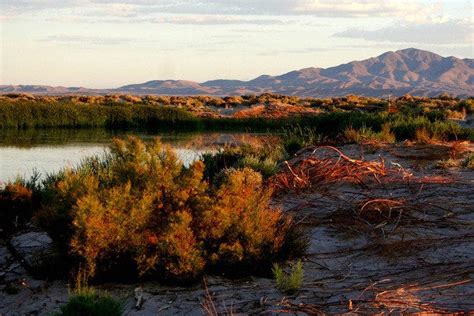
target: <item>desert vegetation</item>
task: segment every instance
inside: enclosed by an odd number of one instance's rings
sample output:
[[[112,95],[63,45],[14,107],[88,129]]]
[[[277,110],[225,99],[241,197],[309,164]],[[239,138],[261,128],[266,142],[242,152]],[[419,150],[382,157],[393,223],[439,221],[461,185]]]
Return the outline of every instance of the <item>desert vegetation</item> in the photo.
[[[164,123],[174,125],[181,125],[192,124],[194,117],[186,111],[180,108],[167,106],[159,107],[147,105],[137,105],[133,107],[122,104],[112,105],[99,105],[84,103],[75,104],[72,102],[68,102],[39,100],[35,102],[15,99],[13,102],[2,102],[0,108],[1,128],[18,128],[73,127],[79,128],[92,127],[133,127],[159,125]]]
[[[238,313],[282,312],[299,313],[453,312],[468,311],[471,265],[468,245],[472,242],[472,184],[474,160],[473,129],[458,123],[473,113],[472,99],[402,97],[391,101],[353,96],[343,98],[317,99],[265,94],[258,96],[223,97],[169,97],[137,96],[59,97],[1,96],[0,111],[33,111],[36,102],[43,112],[49,104],[61,110],[55,114],[27,114],[38,117],[38,125],[17,124],[16,114],[9,114],[9,123],[2,126],[5,143],[14,142],[18,128],[55,126],[69,109],[84,107],[91,111],[104,111],[104,120],[95,126],[128,128],[141,125],[148,130],[169,122],[191,128],[270,130],[274,136],[263,139],[246,139],[238,144],[229,144],[203,154],[196,161],[185,165],[171,147],[156,139],[147,142],[135,137],[114,140],[106,155],[88,158],[78,165],[41,178],[37,175],[7,183],[0,190],[0,226],[3,239],[13,248],[13,239],[33,228],[50,236],[57,253],[53,260],[63,268],[46,269],[42,261],[43,277],[74,280],[79,274],[84,276],[84,286],[77,286],[57,310],[60,315],[76,315],[77,311],[102,310],[109,314],[118,314],[134,305],[130,287],[122,302],[122,291],[108,293],[88,287],[88,283],[100,288],[108,282],[131,282],[136,290],[159,298],[160,309],[186,304],[186,295],[194,297],[205,314],[214,315]],[[4,291],[21,293],[22,283],[9,282]],[[71,120],[62,127],[77,127],[73,115]],[[240,298],[235,306],[228,300]],[[136,114],[147,108],[148,114]]]
[[[93,288],[87,287],[74,289],[70,294],[69,301],[61,307],[59,312],[54,314],[56,316],[79,316],[83,315],[100,316],[104,315],[117,316],[123,315],[123,303],[115,299],[106,293],[98,293]]]
[[[112,95],[106,96],[63,96],[59,97],[47,96],[17,95],[13,94],[0,96],[0,129],[15,128],[65,127],[69,128],[88,127],[166,129],[212,129],[223,130],[227,129],[276,130],[297,126],[306,127],[317,130],[320,135],[330,137],[345,136],[350,141],[374,139],[381,139],[386,141],[416,139],[418,133],[424,132],[429,138],[442,140],[473,139],[472,129],[463,128],[454,122],[472,114],[473,99],[463,100],[449,97],[429,98],[406,96],[391,100],[350,96],[339,98],[319,99],[267,94],[256,96],[225,97],[221,98],[204,96],[188,97]]]
[[[273,266],[272,271],[276,281],[276,285],[278,289],[285,293],[292,294],[299,290],[303,283],[304,275],[304,271],[302,262],[298,260],[291,269],[289,273],[285,272],[282,267],[276,263]]]

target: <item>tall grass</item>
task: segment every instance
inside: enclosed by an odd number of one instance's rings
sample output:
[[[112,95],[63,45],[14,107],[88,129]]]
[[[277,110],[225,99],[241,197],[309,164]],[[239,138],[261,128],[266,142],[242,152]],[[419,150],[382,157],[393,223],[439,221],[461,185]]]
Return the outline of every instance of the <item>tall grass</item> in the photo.
[[[365,126],[358,130],[354,129],[355,128],[350,127],[345,130],[344,131],[343,135],[345,139],[350,142],[358,143],[369,142],[376,142],[391,143],[395,142],[395,135],[391,131],[389,123],[385,123],[382,128],[381,132],[375,132],[371,129],[365,127]]]
[[[323,137],[317,133],[315,129],[310,127],[303,127],[299,125],[294,126],[283,129],[282,143],[285,150],[288,154],[292,155],[302,148],[311,145],[315,145],[320,143],[323,141]]]
[[[317,130],[319,134],[326,135],[330,137],[336,136],[348,126],[352,126],[355,128],[362,127],[364,124],[369,127],[374,127],[379,130],[383,123],[387,120],[387,116],[382,113],[346,112],[334,112],[330,113],[323,113],[315,115],[310,115],[281,118],[264,118],[260,117],[242,118],[221,118],[201,119],[203,127],[212,129],[231,130],[240,129],[263,130],[276,130],[302,128],[308,128]]]
[[[140,104],[130,105],[99,105],[91,104],[55,102],[51,103],[43,102],[36,102],[21,101],[17,102],[4,102],[0,103],[0,128],[35,128],[56,127],[67,128],[98,127],[111,127],[115,128],[132,127],[164,127],[189,125],[191,127],[196,124],[196,119],[192,114],[181,108],[166,106],[144,105]]]
[[[214,130],[242,130],[261,131],[270,130],[279,131],[283,129],[300,130],[296,141],[301,142],[301,136],[307,140],[302,142],[316,143],[315,136],[333,139],[342,135],[348,129],[373,131],[375,133],[383,132],[384,125],[394,134],[397,140],[415,139],[417,130],[424,129],[436,138],[448,140],[463,139],[473,139],[472,129],[464,129],[454,122],[448,121],[441,115],[430,115],[422,111],[391,114],[384,112],[342,111],[337,109],[333,112],[282,118],[265,118],[261,117],[241,118],[228,117],[214,118],[204,118],[196,116],[182,107],[140,103],[130,104],[105,104],[75,103],[71,101],[55,102],[23,100],[8,102],[0,98],[0,129],[11,128],[80,128],[105,127],[114,129],[143,128],[149,130],[161,129]],[[318,135],[314,135],[315,129]]]
[[[417,140],[417,131],[424,130],[435,139],[449,141],[453,140],[474,139],[474,129],[467,128],[463,128],[454,122],[446,120],[432,120],[426,116],[409,116],[401,114],[373,113],[345,112],[336,112],[310,117],[302,117],[298,122],[285,122],[287,123],[284,135],[289,145],[294,142],[295,147],[302,146],[313,145],[325,140],[337,140],[341,137],[347,138],[351,141],[360,141],[364,139],[370,139],[388,142],[410,140]]]
[[[438,139],[445,140],[467,139],[470,133],[473,133],[468,129],[462,129],[457,123],[450,121],[440,121],[442,120],[430,121],[427,117],[421,116],[416,117],[404,116],[397,116],[392,119],[389,122],[391,129],[396,135],[397,140],[405,140],[407,139],[412,140],[417,139],[417,131],[424,130],[429,134]]]

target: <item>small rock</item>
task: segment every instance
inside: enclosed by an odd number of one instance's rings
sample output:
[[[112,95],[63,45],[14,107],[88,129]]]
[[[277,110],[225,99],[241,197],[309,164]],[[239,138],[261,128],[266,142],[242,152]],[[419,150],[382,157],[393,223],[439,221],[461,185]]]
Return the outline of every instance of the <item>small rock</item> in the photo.
[[[21,257],[24,265],[31,270],[41,273],[45,273],[47,271],[43,269],[47,267],[58,258],[58,254],[53,244],[52,240],[46,232],[30,232],[13,237],[10,242],[10,243],[17,255]]]
[[[14,282],[18,279],[26,274],[25,270],[18,261],[16,261],[12,254],[8,250],[6,246],[0,246],[0,284],[5,284]]]
[[[135,287],[134,294],[136,301],[135,309],[140,310],[144,302],[143,293],[143,289],[141,286],[136,288]]]

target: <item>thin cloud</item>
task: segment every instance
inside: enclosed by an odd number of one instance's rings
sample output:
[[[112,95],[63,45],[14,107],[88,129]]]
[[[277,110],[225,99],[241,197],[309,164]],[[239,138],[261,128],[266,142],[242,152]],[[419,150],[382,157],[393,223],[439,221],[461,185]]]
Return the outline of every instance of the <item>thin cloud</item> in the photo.
[[[108,4],[119,3],[147,7],[152,7],[161,12],[202,14],[223,14],[246,15],[309,15],[331,17],[358,17],[381,16],[400,16],[405,17],[412,14],[426,14],[429,12],[438,11],[440,8],[438,3],[427,4],[420,1],[410,0],[361,0],[357,1],[349,0],[341,0],[337,1],[329,0],[228,0],[224,1],[220,0],[192,0],[188,1],[164,0],[159,2],[148,0],[93,0],[97,3]]]
[[[96,45],[107,46],[129,44],[133,43],[134,44],[146,45],[159,43],[159,41],[157,40],[141,38],[121,37],[93,36],[73,35],[59,34],[55,34],[38,39],[38,41],[43,42],[70,44],[86,46],[89,45]],[[160,51],[177,51],[191,48],[195,51],[198,51],[204,47],[201,45],[193,45],[186,41],[175,41],[171,47],[160,46]],[[220,49],[231,50],[230,45],[235,44],[235,41],[229,40],[221,40],[219,41],[213,41],[206,44],[206,49],[215,50]]]
[[[380,17],[395,17],[412,18],[413,14],[419,16],[425,14],[430,14],[439,10],[439,6],[435,4],[426,5],[418,1],[396,0],[398,1],[377,0],[353,1],[348,0],[336,1],[315,0],[313,1],[297,1],[296,6],[292,9],[296,12],[303,14],[311,14],[330,17],[349,17],[353,18]]]
[[[1,0],[0,7],[4,13],[8,16],[16,15],[20,15],[24,13],[35,12],[43,10],[69,8],[75,7],[84,4],[84,1],[80,0],[40,0],[42,1],[34,0]]]
[[[163,0],[159,1],[143,0],[67,0],[63,1],[53,0],[3,0],[2,8],[11,14],[21,14],[27,12],[55,9],[74,8],[80,7],[86,11],[100,8],[104,17],[123,16],[121,17],[134,16],[141,13],[147,14],[168,13],[180,14],[225,15],[262,15],[285,16],[303,15],[319,17],[361,18],[368,17],[397,17],[405,19],[429,15],[440,11],[440,6],[438,2],[428,4],[418,0],[341,0],[337,1],[329,0],[198,0],[181,1],[177,0]]]
[[[101,45],[116,45],[133,42],[136,40],[132,38],[120,37],[110,37],[92,36],[70,35],[52,35],[43,38],[38,41],[47,42],[61,43],[78,44],[83,44],[88,43],[86,44]]]
[[[255,18],[232,16],[201,15],[167,15],[165,16],[138,17],[131,19],[106,19],[100,20],[100,22],[113,23],[141,23],[164,24],[189,25],[279,25],[289,23],[280,19],[262,18]]]
[[[271,56],[286,55],[286,54],[290,55],[297,54],[295,55],[302,54],[314,54],[320,52],[325,52],[344,51],[351,50],[351,48],[347,47],[338,46],[334,47],[308,47],[299,49],[277,50],[269,50],[258,53],[258,55],[263,56]]]
[[[336,33],[332,36],[337,37],[363,39],[368,41],[379,42],[408,43],[443,44],[464,44],[474,43],[474,28],[468,21],[458,20],[452,20],[440,23],[431,23],[396,25],[374,30],[349,29],[345,31]]]

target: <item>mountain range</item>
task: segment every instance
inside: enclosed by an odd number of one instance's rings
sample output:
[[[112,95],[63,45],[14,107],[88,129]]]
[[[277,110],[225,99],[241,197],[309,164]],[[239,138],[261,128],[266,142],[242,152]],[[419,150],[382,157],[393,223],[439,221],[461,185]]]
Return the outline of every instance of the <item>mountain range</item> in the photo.
[[[192,81],[180,80],[155,80],[137,84],[133,84],[111,89],[90,89],[79,87],[57,87],[33,85],[0,85],[0,93],[22,93],[60,95],[65,94],[113,94],[117,93],[136,94],[181,95],[213,95],[217,96],[230,95],[259,94],[267,92],[305,97],[325,97],[342,96],[350,94],[378,97],[385,97],[389,95],[400,96],[406,94],[421,96],[436,96],[442,93],[447,93],[454,96],[466,97],[474,95],[474,59],[452,57],[443,57],[432,52],[411,48],[387,52],[379,56],[360,61],[355,61],[328,68],[317,68],[311,67],[293,71],[277,76],[263,75],[249,81],[231,80],[213,80],[200,83]]]

